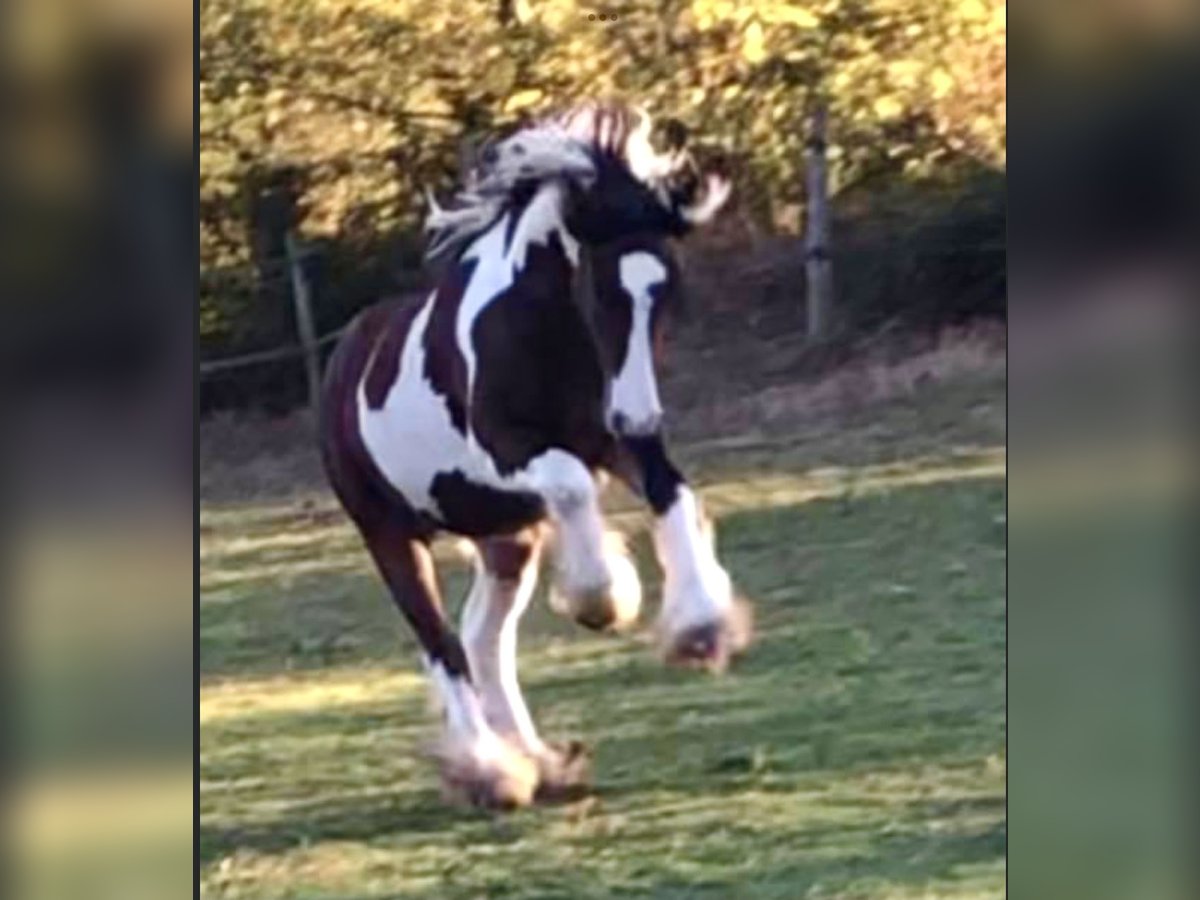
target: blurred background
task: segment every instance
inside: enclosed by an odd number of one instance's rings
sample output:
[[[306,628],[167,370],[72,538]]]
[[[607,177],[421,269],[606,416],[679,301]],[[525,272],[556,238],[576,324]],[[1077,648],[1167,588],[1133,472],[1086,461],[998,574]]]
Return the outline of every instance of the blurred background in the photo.
[[[570,2],[473,2],[452,6],[429,2],[247,3],[212,0],[201,18],[201,356],[213,361],[295,345],[298,338],[290,295],[296,268],[308,285],[317,337],[332,333],[356,311],[382,294],[424,290],[428,278],[421,265],[425,187],[444,192],[454,185],[460,162],[480,140],[533,114],[586,97],[613,97],[643,104],[653,115],[678,117],[737,174],[736,201],[720,226],[685,249],[695,302],[694,343],[721,353],[739,348],[762,360],[762,343],[771,342],[770,360],[742,372],[756,390],[825,361],[805,358],[804,263],[805,148],[815,107],[829,109],[827,165],[837,237],[840,331],[863,338],[907,325],[931,329],[986,317],[1003,318],[1006,126],[1005,5],[998,2],[636,2],[592,6]],[[203,372],[202,409],[288,411],[304,403],[303,361],[294,357]]]
[[[196,245],[191,9],[175,3],[37,1],[6,4],[0,12],[0,304],[4,410],[5,565],[4,643],[5,695],[4,890],[17,897],[160,897],[189,891],[193,678],[191,645],[194,322]]]
[[[396,0],[210,0],[197,8],[135,0],[17,0],[0,11],[0,284],[7,457],[6,750],[5,874],[16,897],[172,896],[190,889],[192,850],[204,896],[628,896],[993,897],[1193,897],[1195,698],[1186,677],[1195,611],[1191,365],[1197,235],[1197,12],[1189,0],[711,2],[579,4],[542,0],[447,5]],[[619,642],[581,635],[539,605],[523,628],[523,679],[545,730],[596,743],[597,793],[584,804],[491,821],[444,808],[417,753],[431,731],[413,646],[321,480],[312,446],[308,374],[355,311],[380,296],[422,291],[421,189],[447,190],[481,136],[580,95],[624,97],[683,120],[735,177],[735,202],[712,229],[680,246],[691,304],[671,333],[663,389],[677,452],[718,516],[721,554],[759,611],[760,641],[719,683],[662,670],[639,633]],[[804,241],[814,222],[811,138],[822,109],[832,292],[815,328]],[[655,595],[644,516],[620,495],[611,504]],[[1018,102],[1011,261],[1007,89],[1010,58]],[[441,547],[445,595],[457,607],[467,570]]]

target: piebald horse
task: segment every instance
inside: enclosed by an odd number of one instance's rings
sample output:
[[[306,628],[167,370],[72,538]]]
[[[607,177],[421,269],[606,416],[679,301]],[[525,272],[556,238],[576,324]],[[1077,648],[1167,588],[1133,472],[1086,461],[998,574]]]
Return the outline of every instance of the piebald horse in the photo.
[[[636,569],[602,518],[598,479],[610,472],[623,479],[653,510],[655,547],[664,572],[660,631],[668,660],[721,668],[747,641],[747,610],[716,557],[712,527],[664,447],[655,361],[662,334],[662,313],[679,297],[679,272],[666,242],[709,220],[728,196],[728,181],[716,175],[700,176],[678,129],[668,150],[657,153],[649,142],[650,118],[623,106],[585,104],[527,126],[488,146],[455,199],[443,208],[430,196],[431,252],[446,262],[437,289],[422,303],[382,303],[360,313],[340,340],[327,366],[321,418],[321,449],[328,480],[358,529],[399,610],[414,629],[446,720],[439,752],[444,782],[455,794],[481,806],[507,808],[580,788],[587,763],[581,745],[548,743],[538,733],[517,684],[516,626],[534,591],[544,536],[551,534],[557,559],[555,607],[592,629],[620,629],[634,622],[642,599]],[[475,575],[457,635],[443,610],[429,546],[435,533],[452,533],[474,541]]]

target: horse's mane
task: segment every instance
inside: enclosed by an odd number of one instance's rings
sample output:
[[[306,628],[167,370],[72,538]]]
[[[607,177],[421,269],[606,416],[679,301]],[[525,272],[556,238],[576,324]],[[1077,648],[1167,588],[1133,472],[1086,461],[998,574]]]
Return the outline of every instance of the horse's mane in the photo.
[[[634,176],[646,181],[655,177],[665,164],[649,143],[652,122],[645,110],[624,104],[589,100],[535,119],[502,137],[493,137],[483,144],[477,163],[465,174],[465,180],[445,206],[440,205],[430,191],[426,193],[430,208],[424,227],[429,237],[428,258],[461,253],[467,244],[488,228],[534,185],[569,174],[571,162],[583,151],[592,157],[605,156],[625,166]]]

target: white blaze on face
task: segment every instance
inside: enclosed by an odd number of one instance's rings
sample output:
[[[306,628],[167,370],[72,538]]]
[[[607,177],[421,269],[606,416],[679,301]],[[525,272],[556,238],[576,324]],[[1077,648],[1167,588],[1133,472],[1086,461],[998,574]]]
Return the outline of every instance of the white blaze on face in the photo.
[[[624,423],[623,432],[627,434],[642,434],[656,431],[662,414],[653,363],[651,322],[654,300],[651,289],[666,280],[667,270],[661,261],[648,252],[640,251],[624,255],[619,261],[619,280],[632,301],[630,332],[625,356],[611,385],[609,404],[609,420],[612,425],[619,417]]]

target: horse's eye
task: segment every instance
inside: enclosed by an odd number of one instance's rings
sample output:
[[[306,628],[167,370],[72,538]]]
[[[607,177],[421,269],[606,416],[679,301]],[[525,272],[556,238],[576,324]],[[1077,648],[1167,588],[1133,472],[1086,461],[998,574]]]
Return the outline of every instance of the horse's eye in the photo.
[[[481,155],[481,160],[485,165],[490,166],[495,165],[499,157],[498,149],[492,145],[483,151]]]

